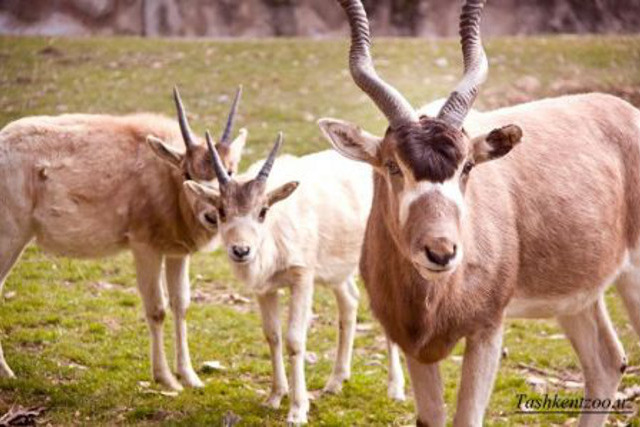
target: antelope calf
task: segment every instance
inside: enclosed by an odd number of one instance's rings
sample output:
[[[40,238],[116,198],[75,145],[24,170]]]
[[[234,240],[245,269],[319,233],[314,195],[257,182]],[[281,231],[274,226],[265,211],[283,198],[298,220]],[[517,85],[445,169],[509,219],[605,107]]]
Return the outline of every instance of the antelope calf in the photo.
[[[489,69],[478,30],[484,0],[465,1],[460,21],[465,76],[434,118],[412,108],[405,98],[376,74],[369,51],[370,38],[367,16],[360,0],[339,0],[347,15],[351,29],[350,70],[355,83],[376,103],[390,124],[383,138],[374,136],[349,123],[331,119],[320,120],[320,126],[336,150],[345,156],[374,166],[374,193],[360,265],[373,310],[391,339],[399,344],[405,353],[416,400],[419,425],[442,426],[447,421],[438,364],[462,337],[466,344],[454,426],[481,425],[499,363],[504,317],[556,317],[576,352],[584,371],[586,399],[613,399],[627,361],[605,307],[603,293],[615,280],[636,332],[640,331],[640,111],[624,101],[604,94],[587,94],[548,99],[486,113],[474,113],[464,120]],[[579,425],[603,425],[606,413],[582,414]]]
[[[175,339],[177,374],[184,385],[196,387],[204,386],[192,368],[187,341],[186,312],[190,298],[188,274],[189,254],[209,244],[216,235],[215,218],[202,210],[203,218],[196,218],[186,201],[182,183],[190,179],[205,183],[216,179],[205,145],[192,137],[177,89],[174,94],[179,117],[180,127],[172,119],[150,114],[120,116],[71,114],[54,117],[46,116],[24,118],[11,123],[0,131],[0,279],[0,292],[11,269],[28,243],[34,239],[41,248],[53,254],[77,258],[104,257],[128,248],[132,251],[135,261],[138,285],[143,301],[151,337],[151,356],[154,380],[172,389],[182,388],[168,367],[164,351],[162,328],[166,304],[162,287],[164,276],[175,323]],[[234,141],[229,140],[240,93],[239,89],[218,148],[229,171],[236,171],[241,151],[247,135],[244,129]],[[4,357],[0,346],[0,377],[14,377]]]
[[[193,196],[194,203],[205,202],[194,206],[195,211],[207,205],[216,209],[221,238],[236,275],[256,293],[261,311],[264,333],[270,348],[273,371],[272,389],[266,404],[277,409],[282,398],[289,391],[283,360],[277,290],[286,286],[291,289],[286,346],[290,357],[292,389],[291,406],[287,420],[292,423],[306,423],[309,405],[304,372],[307,329],[311,313],[312,297],[315,280],[328,285],[335,294],[339,311],[338,346],[334,369],[325,387],[326,392],[338,392],[349,377],[359,294],[354,278],[361,249],[363,233],[372,198],[371,169],[364,165],[355,167],[333,151],[327,151],[298,158],[287,156],[281,157],[271,179],[267,181],[282,140],[281,134],[264,164],[254,164],[238,180],[229,178],[215,149],[210,145],[220,189],[189,182],[185,184]],[[397,347],[389,342],[389,397],[404,400],[404,380]]]

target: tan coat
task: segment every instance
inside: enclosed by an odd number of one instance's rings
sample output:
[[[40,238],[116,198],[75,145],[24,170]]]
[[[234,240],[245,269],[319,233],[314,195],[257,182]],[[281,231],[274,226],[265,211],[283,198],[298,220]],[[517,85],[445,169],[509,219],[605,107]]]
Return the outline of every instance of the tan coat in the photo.
[[[505,158],[477,166],[471,174],[465,196],[469,216],[464,222],[463,236],[465,251],[463,263],[446,283],[430,283],[419,276],[395,246],[384,222],[387,186],[381,176],[375,176],[375,196],[366,234],[361,268],[374,311],[391,337],[406,351],[425,362],[435,362],[445,357],[460,338],[500,322],[505,312],[514,316],[545,317],[578,312],[583,308],[575,298],[576,293],[598,293],[621,268],[629,252],[637,249],[640,217],[640,112],[627,103],[609,95],[591,94],[545,100],[487,113],[470,114],[464,127],[472,137],[510,123],[517,123],[523,130],[524,140]],[[552,301],[572,297],[575,303],[556,310]]]
[[[188,203],[182,183],[188,179],[204,182],[214,181],[211,157],[205,145],[195,140],[193,148],[186,150],[177,121],[149,113],[121,116],[70,114],[55,117],[45,116],[24,118],[9,124],[0,133],[0,292],[11,269],[28,243],[34,239],[40,247],[53,254],[79,258],[108,256],[124,249],[131,249],[135,259],[138,287],[141,293],[150,330],[153,375],[156,380],[173,389],[183,388],[170,371],[165,358],[162,327],[166,306],[163,288],[165,282],[175,322],[177,370],[183,384],[198,387],[203,386],[192,367],[187,344],[186,312],[190,297],[188,270],[190,254],[212,242],[217,233],[216,223],[203,225]],[[247,131],[241,131],[241,135],[230,145],[225,146],[224,165],[234,172]],[[14,376],[5,360],[0,347],[0,376]],[[210,218],[206,210],[201,210],[202,218]]]
[[[201,227],[184,201],[181,183],[184,179],[178,170],[159,159],[145,142],[146,135],[154,134],[180,150],[184,147],[177,123],[173,120],[156,115],[142,114],[119,117],[114,116],[69,114],[57,117],[30,117],[8,124],[0,134],[0,193],[3,199],[3,215],[12,217],[18,232],[33,234],[41,247],[54,254],[76,257],[98,257],[112,254],[138,241],[150,244],[166,254],[189,254],[206,243],[215,235]],[[202,178],[209,180],[214,179],[210,169],[205,168]]]

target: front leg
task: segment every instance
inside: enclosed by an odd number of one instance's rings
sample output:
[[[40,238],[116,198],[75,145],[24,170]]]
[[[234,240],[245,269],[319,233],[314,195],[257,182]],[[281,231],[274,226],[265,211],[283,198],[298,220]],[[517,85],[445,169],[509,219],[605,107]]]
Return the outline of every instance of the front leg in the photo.
[[[325,392],[332,393],[337,393],[341,391],[343,386],[343,382],[349,379],[351,374],[351,364],[354,338],[355,334],[359,293],[354,277],[351,277],[333,289],[337,302],[339,315],[338,324],[338,343],[336,356],[333,371],[324,389]]]
[[[167,257],[165,260],[165,272],[171,309],[174,315],[175,331],[176,368],[180,381],[186,386],[200,388],[204,387],[204,385],[195,372],[192,366],[188,344],[187,335],[187,330],[186,313],[190,303],[189,262],[189,256],[183,257]]]
[[[584,397],[592,402],[609,400],[613,401],[622,376],[626,368],[627,362],[624,350],[612,325],[604,300],[604,296],[600,295],[595,303],[578,313],[570,316],[563,316],[558,319],[578,356],[582,367],[585,383]],[[607,420],[607,413],[594,413],[585,413],[579,417],[578,427],[603,426]]]
[[[446,414],[443,391],[443,387],[438,364],[424,364],[405,353],[405,357],[413,390],[416,403],[417,417],[417,426],[422,426],[437,427],[444,426],[446,421]]]
[[[163,256],[152,248],[142,245],[133,248],[133,252],[135,261],[138,286],[143,302],[151,340],[151,351],[152,369],[154,380],[168,388],[182,391],[182,387],[171,372],[167,363],[164,349],[163,332],[163,326],[166,310],[166,302],[162,287],[162,272]]]
[[[404,389],[405,385],[404,375],[398,346],[386,335],[386,340],[388,355],[388,397],[393,400],[400,401],[405,401],[406,398]]]
[[[265,294],[259,295],[258,298],[262,320],[263,331],[266,339],[269,345],[272,367],[272,386],[270,395],[264,404],[275,409],[280,408],[281,398],[288,394],[288,384],[286,376],[283,358],[281,326],[279,316],[278,293],[276,291]]]
[[[309,406],[309,400],[306,386],[304,366],[307,330],[311,313],[313,290],[313,272],[308,270],[301,270],[296,272],[297,280],[291,287],[291,294],[289,310],[289,321],[287,335],[287,349],[290,357],[292,390],[291,399],[291,406],[287,419],[288,423],[299,424],[306,423]]]
[[[493,385],[500,361],[503,330],[502,325],[493,329],[482,331],[472,336],[467,337],[462,369],[462,377],[458,393],[457,408],[453,424],[455,426],[482,426],[484,414],[490,398]]]

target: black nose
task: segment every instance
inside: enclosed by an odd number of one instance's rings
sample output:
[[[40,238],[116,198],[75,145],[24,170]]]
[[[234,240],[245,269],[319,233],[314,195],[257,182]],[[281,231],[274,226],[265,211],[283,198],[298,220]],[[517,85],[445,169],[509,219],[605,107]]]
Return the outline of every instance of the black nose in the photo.
[[[456,254],[457,246],[453,245],[449,248],[440,248],[440,250],[434,250],[425,245],[425,250],[428,260],[440,266],[445,266],[454,258]]]
[[[232,248],[233,255],[240,259],[244,258],[249,255],[250,251],[251,250],[249,246],[238,246],[234,245]]]

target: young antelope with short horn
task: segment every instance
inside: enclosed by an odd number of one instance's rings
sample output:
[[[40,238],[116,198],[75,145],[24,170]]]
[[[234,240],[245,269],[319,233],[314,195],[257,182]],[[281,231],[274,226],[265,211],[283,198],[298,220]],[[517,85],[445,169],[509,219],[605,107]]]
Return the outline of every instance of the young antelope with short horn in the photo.
[[[359,294],[355,279],[367,216],[370,209],[372,193],[371,169],[365,165],[355,166],[331,150],[298,158],[290,156],[279,157],[277,168],[271,169],[283,138],[280,134],[266,161],[252,166],[240,177],[233,179],[227,175],[221,161],[212,146],[214,165],[220,189],[189,182],[184,185],[193,193],[194,203],[199,201],[216,208],[221,237],[236,276],[242,280],[256,293],[260,307],[264,333],[270,348],[273,371],[272,390],[265,404],[276,409],[289,389],[283,361],[281,328],[279,319],[278,288],[289,287],[291,291],[288,328],[285,341],[291,364],[291,405],[287,419],[291,423],[306,423],[309,404],[304,371],[307,329],[310,320],[314,281],[328,285],[336,297],[339,315],[338,347],[333,371],[325,387],[326,392],[339,392],[351,373],[351,361]],[[389,342],[389,397],[404,400],[404,380],[397,347]]]
[[[183,389],[167,365],[163,342],[163,324],[166,306],[162,285],[164,275],[175,325],[176,371],[183,385],[195,387],[203,386],[192,366],[187,340],[186,313],[190,298],[188,271],[190,254],[210,244],[217,232],[215,215],[202,211],[203,218],[195,218],[186,200],[182,182],[191,179],[207,183],[215,180],[208,148],[192,136],[177,88],[174,93],[180,127],[174,120],[151,114],[120,116],[77,114],[29,117],[10,123],[0,131],[0,269],[0,292],[11,269],[28,243],[33,240],[46,251],[52,254],[76,258],[99,258],[130,248],[134,256],[138,286],[143,302],[150,333],[153,378],[170,389]],[[230,136],[240,94],[238,90],[223,136],[218,145],[225,168],[235,173],[247,134],[245,130],[232,142]],[[0,347],[0,376],[14,377]]]

